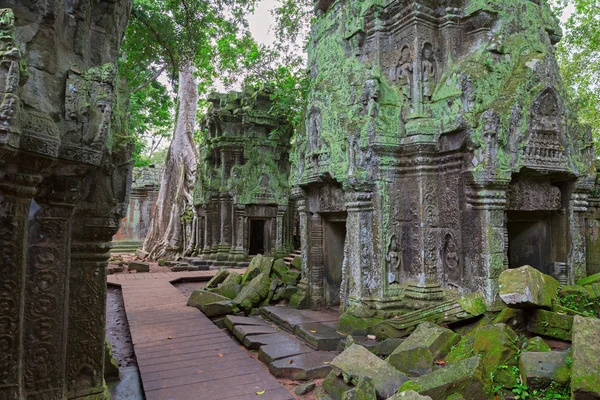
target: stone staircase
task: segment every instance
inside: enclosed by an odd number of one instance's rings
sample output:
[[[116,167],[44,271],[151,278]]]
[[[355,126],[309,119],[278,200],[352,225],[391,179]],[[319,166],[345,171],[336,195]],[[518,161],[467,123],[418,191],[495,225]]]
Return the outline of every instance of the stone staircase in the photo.
[[[295,250],[283,258],[284,261],[289,268],[291,264],[291,263],[295,257],[300,257],[301,255],[301,250],[299,249],[297,249]]]

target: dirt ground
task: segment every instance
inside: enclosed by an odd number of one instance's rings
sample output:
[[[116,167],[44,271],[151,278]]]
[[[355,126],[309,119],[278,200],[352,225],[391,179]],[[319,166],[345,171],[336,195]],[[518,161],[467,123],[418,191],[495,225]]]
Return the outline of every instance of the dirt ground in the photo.
[[[129,327],[125,313],[123,300],[120,288],[112,287],[109,286],[107,290],[106,325],[106,335],[111,345],[113,356],[118,363],[120,367],[128,367],[137,365],[130,334]]]

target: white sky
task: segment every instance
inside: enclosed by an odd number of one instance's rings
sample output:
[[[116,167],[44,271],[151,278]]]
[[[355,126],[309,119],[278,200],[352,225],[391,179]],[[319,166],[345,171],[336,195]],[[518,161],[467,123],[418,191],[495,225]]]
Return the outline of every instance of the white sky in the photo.
[[[257,6],[254,14],[248,17],[249,24],[249,28],[255,40],[262,44],[269,45],[273,43],[274,39],[271,28],[275,21],[270,12],[277,4],[276,0],[261,0]]]

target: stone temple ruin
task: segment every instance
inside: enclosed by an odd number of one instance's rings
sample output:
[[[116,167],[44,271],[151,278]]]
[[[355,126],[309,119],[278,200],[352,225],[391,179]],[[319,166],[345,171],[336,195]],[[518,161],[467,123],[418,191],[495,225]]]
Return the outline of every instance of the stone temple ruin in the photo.
[[[451,293],[483,292],[489,308],[498,304],[498,276],[503,270],[528,264],[568,284],[586,276],[586,260],[597,260],[597,256],[586,254],[586,226],[589,199],[595,183],[594,155],[590,131],[576,124],[576,117],[566,100],[553,50],[562,33],[546,2],[532,1],[458,2],[394,0],[386,3],[337,1],[314,24],[308,52],[308,65],[311,83],[305,120],[306,130],[298,133],[290,158],[292,162],[290,186],[299,214],[303,264],[303,276],[296,304],[316,308],[340,305],[353,318],[384,316],[391,310],[422,308],[447,299]]]
[[[282,120],[270,114],[272,105],[268,92],[252,92],[248,90],[242,93],[214,94],[209,98],[211,105],[206,118],[207,134],[201,147],[201,159],[194,194],[194,203],[198,220],[195,246],[201,258],[214,265],[228,265],[247,264],[248,256],[259,254],[278,256],[287,255],[292,249],[293,208],[290,204],[288,183],[289,167],[288,153],[289,149],[290,130]]]
[[[126,117],[122,111],[116,66],[121,39],[127,22],[130,5],[129,1],[93,2],[62,2],[47,0],[31,2],[3,2],[0,13],[0,226],[0,399],[45,399],[104,398],[105,388],[103,376],[105,324],[106,270],[111,241],[125,210],[124,204],[130,178],[130,150],[124,143]]]

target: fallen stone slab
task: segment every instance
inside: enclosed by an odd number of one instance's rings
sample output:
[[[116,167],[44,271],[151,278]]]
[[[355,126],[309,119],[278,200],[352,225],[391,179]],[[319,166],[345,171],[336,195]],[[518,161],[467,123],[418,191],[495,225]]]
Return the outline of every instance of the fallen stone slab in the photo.
[[[313,382],[307,382],[300,385],[294,389],[294,394],[300,396],[308,394],[316,388],[316,384]]]
[[[376,392],[371,378],[366,376],[360,378],[356,387],[344,393],[343,400],[368,400],[377,398]]]
[[[149,255],[149,253],[148,252],[143,250],[144,249],[137,249],[135,252],[136,257],[140,258],[138,259],[145,260]]]
[[[530,312],[527,318],[527,330],[533,333],[556,338],[563,340],[570,341],[572,340],[573,316],[553,312],[539,309],[537,309]]]
[[[238,310],[235,304],[231,300],[227,299],[216,302],[205,304],[199,307],[202,312],[208,317],[217,317],[236,313]]]
[[[369,376],[373,378],[373,382],[379,397],[387,398],[396,392],[396,389],[409,379],[406,375],[378,357],[370,352],[362,346],[354,344],[347,349],[335,358],[331,364],[335,369],[340,371],[350,377],[355,385],[361,376]]]
[[[600,319],[575,316],[573,323],[572,370],[571,386],[572,394],[572,399],[579,400],[600,399]]]
[[[232,333],[241,343],[245,337],[251,335],[260,335],[276,333],[279,331],[269,326],[263,325],[265,326],[247,325],[237,325],[233,327]]]
[[[273,344],[277,344],[292,343],[296,341],[296,339],[289,336],[289,335],[282,333],[269,333],[271,334],[252,335],[246,336],[243,340],[243,344],[247,349],[252,350],[259,350],[263,346]]]
[[[118,362],[114,359],[112,349],[109,341],[105,338],[105,354],[104,373],[104,377],[107,381],[118,380],[120,376],[119,367]]]
[[[170,268],[172,272],[178,272],[189,271],[191,270],[191,266],[189,264],[185,263],[180,263]]]
[[[527,351],[520,354],[519,368],[521,376],[524,379],[523,384],[535,389],[545,389],[554,381],[560,384],[566,384],[568,380],[568,374],[561,374],[560,369],[566,366],[566,361],[570,352],[533,352]]]
[[[244,285],[249,282],[262,273],[265,273],[268,277],[271,273],[274,261],[274,257],[267,257],[259,254],[252,259],[247,269],[243,275],[240,284]]]
[[[515,374],[514,376],[508,368],[498,369],[499,366],[505,365],[509,367],[516,367],[518,363],[517,355],[520,348],[520,342],[516,333],[507,324],[495,324],[482,327],[475,332],[475,339],[473,345],[474,354],[478,355],[482,360],[484,372],[488,375],[494,374],[494,381],[502,385],[507,388],[511,388],[517,383]]]
[[[149,272],[149,263],[145,262],[137,261],[132,261],[128,263],[128,270],[139,272],[137,273]]]
[[[422,395],[429,396],[434,400],[444,400],[450,393],[457,393],[468,399],[487,399],[491,397],[485,392],[486,384],[486,377],[482,367],[483,362],[479,357],[475,356],[447,366],[412,380],[399,387],[398,392],[413,390]]]
[[[348,383],[342,378],[341,374],[336,374],[335,371],[331,371],[327,376],[323,382],[321,387],[326,393],[331,398],[335,400],[343,400],[345,393],[354,389],[354,386]]]
[[[550,346],[540,337],[536,336],[527,340],[525,345],[523,348],[524,351],[531,352],[550,352],[551,350]]]
[[[269,370],[274,377],[298,380],[308,380],[322,378],[326,377],[331,369],[330,362],[336,357],[333,353],[321,351],[312,352],[284,358],[274,361],[269,364]]]
[[[232,328],[237,325],[263,326],[268,326],[268,324],[262,319],[258,317],[247,317],[243,316],[227,315],[225,318],[225,324],[230,331],[234,329]]]
[[[213,288],[217,288],[219,284],[223,282],[226,279],[230,272],[226,269],[222,268],[217,271],[217,272],[208,282],[205,287],[206,289]]]
[[[241,286],[238,284],[234,282],[227,282],[227,278],[226,281],[225,281],[218,286],[219,292],[222,295],[230,299],[233,299],[238,296],[241,291]]]
[[[296,326],[295,332],[296,336],[307,343],[312,347],[319,350],[330,351],[336,350],[340,341],[345,338],[345,337],[337,332],[335,328],[321,323],[316,322],[314,323],[309,323]]]
[[[552,301],[556,299],[559,286],[559,282],[551,276],[547,275],[528,265],[517,268],[504,270],[499,277],[499,294],[501,299],[508,305],[512,307],[521,308],[534,307],[548,309],[552,309]]]
[[[295,256],[293,260],[291,261],[290,265],[298,270],[301,270],[302,264],[302,260],[301,256]]]
[[[460,340],[460,336],[449,329],[440,327],[430,322],[424,322],[418,326],[414,332],[396,348],[386,361],[397,369],[411,376],[418,376],[426,374],[432,371],[434,360],[444,357],[450,351],[451,347]]]
[[[487,310],[480,293],[474,293],[473,294],[465,295],[457,299],[441,303],[428,307],[401,315],[397,318],[389,319],[379,323],[375,327],[375,333],[379,338],[402,337],[407,335],[413,331],[417,326],[423,322],[429,321],[439,325],[451,323],[469,319],[483,314]]]
[[[432,400],[432,398],[428,396],[423,396],[413,390],[406,390],[408,391],[399,392],[397,393],[393,396],[388,399],[389,400]]]
[[[233,301],[241,309],[248,313],[269,295],[270,281],[269,275],[265,273],[261,273],[244,286],[238,295]]]
[[[290,341],[291,342],[278,343],[261,346],[259,352],[258,359],[264,363],[267,364],[279,359],[286,358],[302,354],[314,352],[315,350],[303,344],[299,341],[294,342]]]
[[[202,289],[195,289],[192,293],[188,299],[187,305],[190,306],[199,308],[202,311],[201,307],[206,304],[218,302],[224,300],[230,300],[225,297],[215,293]]]

